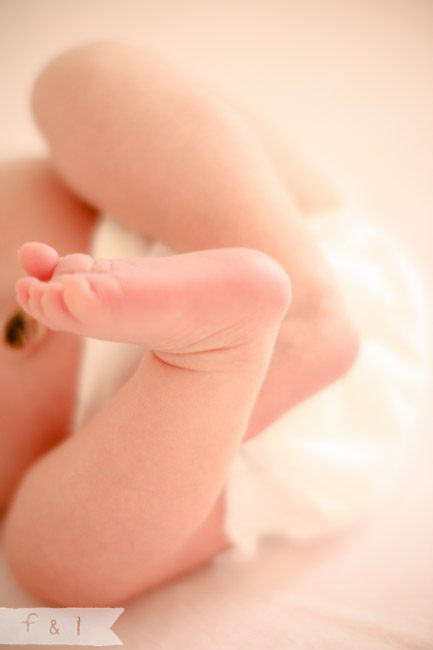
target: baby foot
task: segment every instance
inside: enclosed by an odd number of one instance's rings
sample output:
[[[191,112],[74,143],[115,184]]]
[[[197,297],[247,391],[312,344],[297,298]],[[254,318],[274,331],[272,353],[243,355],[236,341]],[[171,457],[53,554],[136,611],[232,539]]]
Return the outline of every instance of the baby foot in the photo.
[[[180,355],[232,350],[240,346],[247,347],[266,337],[275,337],[290,300],[290,287],[286,273],[275,261],[262,253],[247,249],[218,249],[160,258],[136,258],[94,261],[91,256],[80,254],[60,258],[55,250],[43,244],[28,243],[19,250],[20,263],[30,276],[18,280],[16,287],[17,299],[24,310],[51,329],[66,331],[94,338],[131,343],[153,350],[171,362]]]

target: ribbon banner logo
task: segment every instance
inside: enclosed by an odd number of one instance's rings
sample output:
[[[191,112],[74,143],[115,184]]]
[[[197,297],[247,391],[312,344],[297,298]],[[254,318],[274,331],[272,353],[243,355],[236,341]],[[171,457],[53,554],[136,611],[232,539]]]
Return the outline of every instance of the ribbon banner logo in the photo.
[[[92,646],[123,645],[123,643],[111,629],[111,627],[123,612],[124,608],[0,608],[0,644],[21,645],[39,644],[50,645],[83,645]]]

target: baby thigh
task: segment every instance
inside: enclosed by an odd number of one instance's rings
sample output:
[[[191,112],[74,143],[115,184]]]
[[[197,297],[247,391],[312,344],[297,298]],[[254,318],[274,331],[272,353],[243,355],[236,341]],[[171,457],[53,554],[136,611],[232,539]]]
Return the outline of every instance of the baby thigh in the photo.
[[[6,522],[5,549],[11,568],[23,586],[39,597],[58,604],[74,606],[99,606],[111,604],[149,588],[202,562],[226,546],[218,521],[221,511],[220,495],[232,459],[240,442],[255,392],[251,376],[246,373],[223,373],[218,376],[208,376],[185,370],[174,369],[150,354],[144,361],[138,372],[100,413],[81,430],[35,464],[24,478]],[[171,404],[171,412],[167,412],[167,397]]]
[[[22,274],[17,258],[17,249],[27,240],[44,240],[58,248],[62,255],[78,250],[87,250],[94,224],[93,212],[61,185],[49,161],[24,159],[0,163],[0,321],[2,332],[0,344],[0,412],[1,416],[0,455],[0,511],[6,507],[21,477],[35,459],[67,434],[74,405],[75,385],[80,353],[80,341],[69,333],[44,331],[31,319],[24,319],[16,299],[14,284]]]

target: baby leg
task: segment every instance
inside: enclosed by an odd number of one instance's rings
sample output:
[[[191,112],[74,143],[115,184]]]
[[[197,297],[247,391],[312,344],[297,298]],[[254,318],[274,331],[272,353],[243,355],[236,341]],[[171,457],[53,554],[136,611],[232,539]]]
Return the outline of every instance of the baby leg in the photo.
[[[34,95],[35,114],[52,151],[56,165],[65,181],[85,199],[151,239],[162,241],[180,252],[236,246],[260,250],[276,259],[289,275],[293,290],[292,304],[280,330],[275,352],[248,428],[247,437],[257,434],[288,409],[343,374],[353,362],[357,348],[357,337],[348,319],[334,279],[318,247],[291,198],[290,191],[277,170],[283,167],[266,153],[251,124],[217,95],[167,64],[144,52],[116,44],[96,44],[67,53],[49,65],[38,81]],[[293,167],[289,171],[289,184],[294,180]]]
[[[63,332],[45,332],[29,319],[24,320],[16,300],[14,285],[22,273],[16,257],[16,249],[27,239],[41,238],[55,246],[65,255],[75,250],[87,250],[94,221],[93,212],[74,196],[58,180],[51,163],[43,159],[4,161],[0,166],[0,319],[1,330],[0,351],[0,511],[6,507],[20,478],[36,457],[40,455],[66,435],[74,406],[76,377],[81,346],[78,338]]]
[[[159,259],[105,260],[95,262],[84,255],[57,260],[53,249],[32,245],[21,250],[22,263],[52,279],[25,278],[18,283],[18,299],[25,310],[52,328],[98,337],[126,341],[149,348],[135,374],[103,409],[78,432],[36,463],[23,480],[6,522],[5,547],[10,564],[21,582],[30,590],[56,603],[75,605],[105,605],[124,599],[186,569],[174,560],[204,522],[222,490],[228,469],[241,441],[253,405],[268,364],[280,323],[288,307],[290,291],[287,275],[275,261],[260,252],[243,249],[212,250]],[[196,551],[203,558],[210,551],[202,546]],[[209,540],[214,552],[216,539]]]

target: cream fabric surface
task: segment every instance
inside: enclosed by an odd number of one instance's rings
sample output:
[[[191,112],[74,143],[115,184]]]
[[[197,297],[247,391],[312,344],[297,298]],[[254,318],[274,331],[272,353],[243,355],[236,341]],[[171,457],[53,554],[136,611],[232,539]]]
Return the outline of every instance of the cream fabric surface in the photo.
[[[310,218],[308,222],[330,265],[334,268],[350,313],[361,335],[361,348],[355,364],[343,378],[290,411],[260,435],[241,446],[229,473],[226,488],[225,532],[235,546],[247,555],[253,555],[261,539],[267,535],[281,535],[288,538],[309,539],[321,536],[351,523],[378,504],[392,487],[409,439],[425,381],[426,311],[423,289],[414,265],[387,232],[358,213],[357,208],[347,207],[337,213],[323,214]],[[82,364],[75,425],[79,426],[112,395],[120,383],[139,361],[141,350],[134,346],[86,339]],[[171,254],[170,250],[158,243],[149,242],[107,218],[102,221],[94,240],[93,254],[97,257],[113,257]]]
[[[352,523],[386,497],[395,480],[422,399],[426,369],[427,312],[422,284],[413,265],[387,232],[357,213],[356,208],[348,208],[337,214],[323,214],[310,220],[309,224],[337,278],[349,312],[360,334],[361,344],[356,362],[344,377],[288,412],[264,432],[241,447],[235,459],[227,485],[226,530],[232,540],[246,552],[253,554],[262,535],[278,533],[293,539],[313,538]]]

